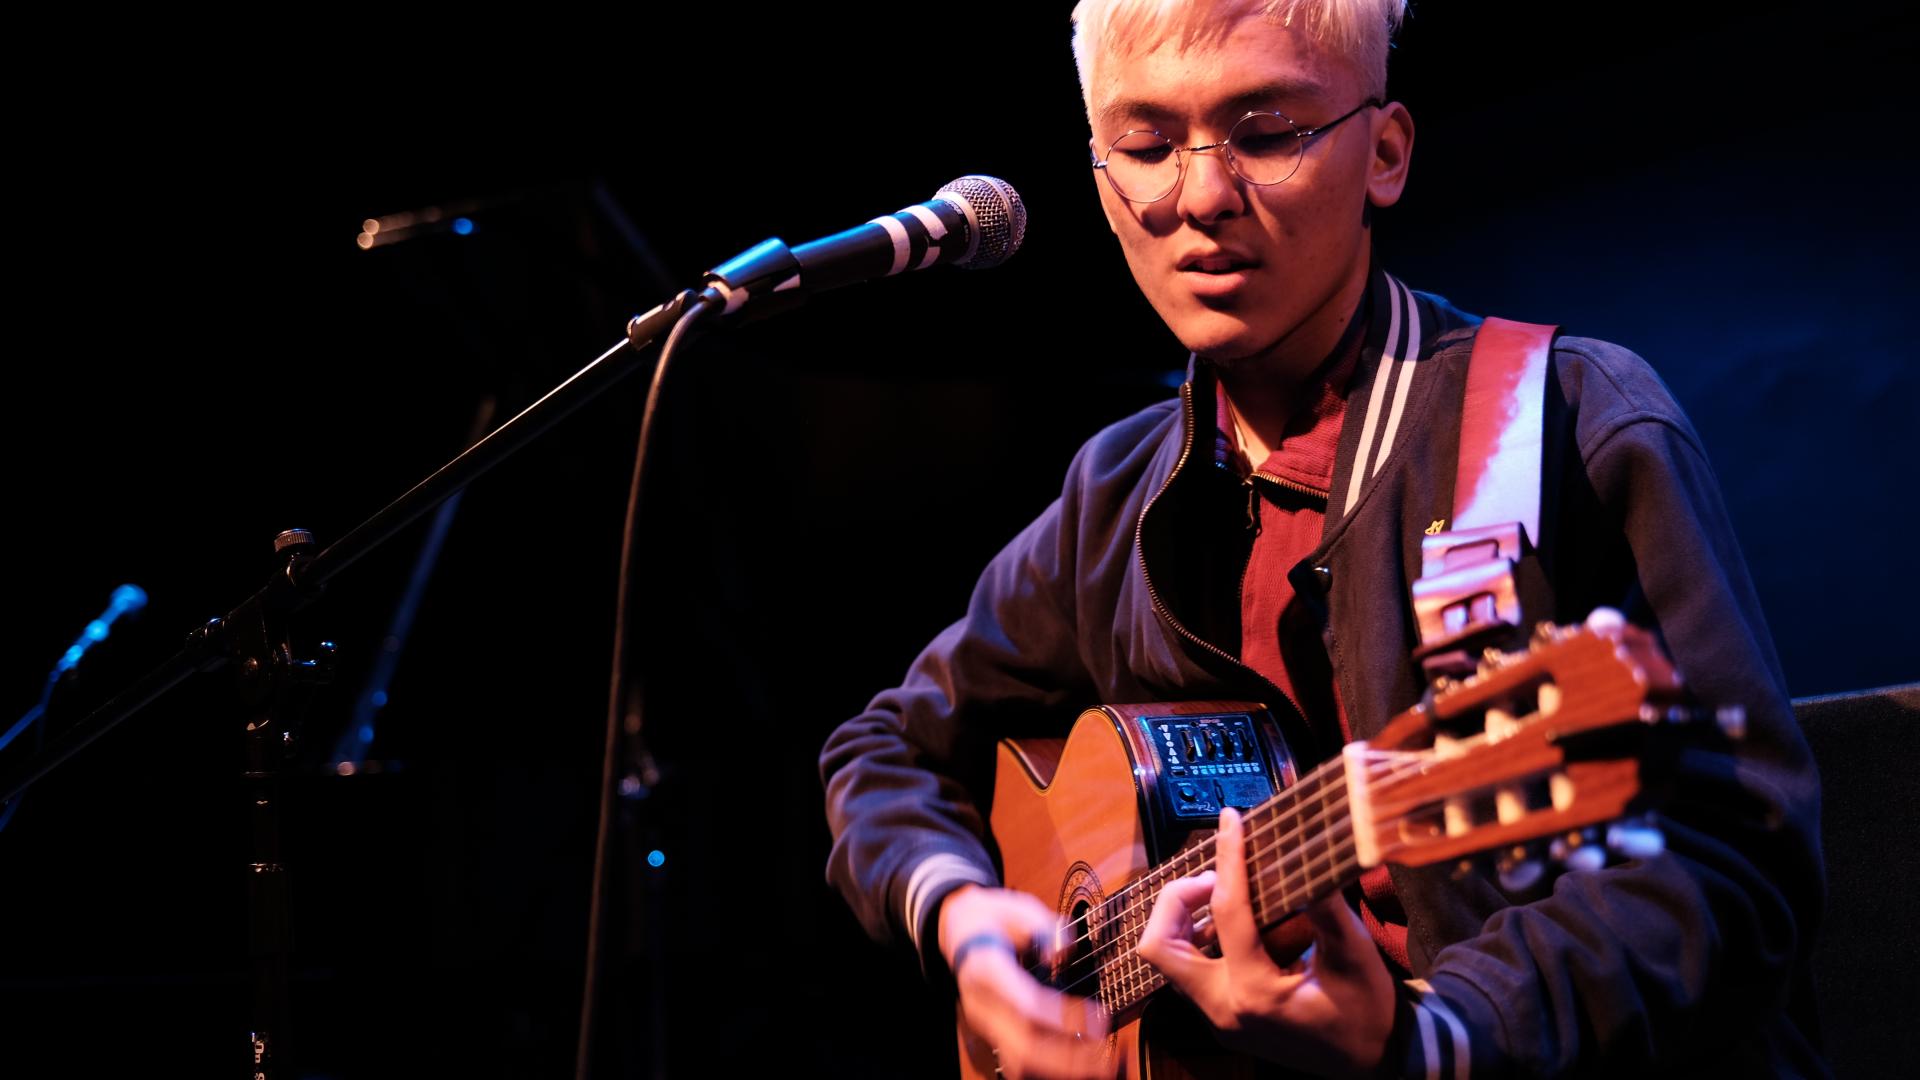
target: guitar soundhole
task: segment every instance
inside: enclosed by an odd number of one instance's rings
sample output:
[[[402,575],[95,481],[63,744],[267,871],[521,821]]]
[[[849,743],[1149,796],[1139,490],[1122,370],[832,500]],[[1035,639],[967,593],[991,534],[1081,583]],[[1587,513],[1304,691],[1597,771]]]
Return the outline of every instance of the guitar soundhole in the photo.
[[[1093,941],[1086,918],[1092,906],[1089,902],[1082,901],[1074,905],[1068,913],[1069,931],[1073,945],[1062,957],[1054,973],[1054,982],[1057,988],[1070,983],[1085,973],[1093,971]]]
[[[1067,945],[1060,954],[1053,969],[1051,985],[1066,993],[1107,1003],[1099,973],[1100,949],[1104,937],[1112,929],[1101,924],[1100,914],[1106,900],[1105,892],[1097,875],[1086,862],[1076,862],[1065,876],[1057,908],[1067,919]],[[1107,1054],[1114,1054],[1120,1029],[1115,1025],[1109,1029],[1106,1038]]]
[[[1098,929],[1088,917],[1105,897],[1098,878],[1086,863],[1076,863],[1069,872],[1063,885],[1060,908],[1068,920],[1067,940],[1070,946],[1059,955],[1054,967],[1052,981],[1056,988],[1072,988],[1082,996],[1092,996],[1086,985],[1073,986],[1095,970],[1095,935]]]

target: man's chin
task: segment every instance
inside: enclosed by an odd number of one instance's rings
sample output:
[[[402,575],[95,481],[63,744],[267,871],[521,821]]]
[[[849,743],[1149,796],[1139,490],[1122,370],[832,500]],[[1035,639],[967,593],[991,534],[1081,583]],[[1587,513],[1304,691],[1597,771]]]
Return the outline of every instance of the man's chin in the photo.
[[[1252,327],[1240,327],[1237,332],[1193,336],[1192,340],[1183,341],[1189,350],[1220,373],[1225,375],[1282,374],[1289,368],[1281,356],[1285,350],[1285,337],[1276,340],[1266,337]]]
[[[1258,342],[1249,328],[1240,327],[1230,332],[1222,332],[1224,328],[1212,333],[1193,333],[1182,339],[1184,345],[1201,359],[1220,369],[1233,370],[1251,363],[1266,352],[1269,343]]]

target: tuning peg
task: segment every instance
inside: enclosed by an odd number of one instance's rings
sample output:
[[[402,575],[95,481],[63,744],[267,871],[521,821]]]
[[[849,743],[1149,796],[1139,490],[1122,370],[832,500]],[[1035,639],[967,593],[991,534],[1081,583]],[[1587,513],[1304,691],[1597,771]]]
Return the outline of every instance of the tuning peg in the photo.
[[[1563,696],[1560,688],[1557,684],[1550,682],[1540,684],[1536,691],[1536,712],[1542,716],[1553,716],[1561,706]]]
[[[1604,866],[1606,858],[1606,849],[1600,844],[1597,832],[1593,828],[1567,834],[1554,840],[1548,853],[1569,871],[1598,870]]]
[[[1522,893],[1530,890],[1541,881],[1545,873],[1545,862],[1526,845],[1516,845],[1503,853],[1496,863],[1498,880],[1502,888],[1511,893]]]
[[[1664,851],[1664,836],[1658,828],[1643,822],[1622,822],[1610,826],[1607,833],[1607,847],[1624,858],[1649,859]]]
[[[1588,616],[1585,622],[1586,627],[1597,634],[1618,634],[1626,624],[1626,619],[1619,610],[1608,607],[1597,607]]]
[[[1582,846],[1569,852],[1564,864],[1569,871],[1594,871],[1604,867],[1606,860],[1606,852],[1604,847],[1596,843]]]

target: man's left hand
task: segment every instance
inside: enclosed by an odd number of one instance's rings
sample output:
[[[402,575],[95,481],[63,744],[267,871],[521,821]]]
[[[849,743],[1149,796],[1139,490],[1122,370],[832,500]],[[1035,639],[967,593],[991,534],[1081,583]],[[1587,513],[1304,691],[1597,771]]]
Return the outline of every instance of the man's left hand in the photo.
[[[1299,963],[1284,969],[1275,963],[1262,942],[1249,899],[1243,823],[1235,810],[1222,812],[1215,844],[1217,870],[1170,882],[1160,893],[1136,951],[1197,1004],[1229,1047],[1327,1076],[1359,1076],[1371,1073],[1382,1060],[1394,1020],[1394,982],[1365,927],[1337,894],[1307,909],[1316,942]],[[1222,953],[1217,959],[1205,955],[1194,942],[1193,914],[1202,903],[1208,903]]]

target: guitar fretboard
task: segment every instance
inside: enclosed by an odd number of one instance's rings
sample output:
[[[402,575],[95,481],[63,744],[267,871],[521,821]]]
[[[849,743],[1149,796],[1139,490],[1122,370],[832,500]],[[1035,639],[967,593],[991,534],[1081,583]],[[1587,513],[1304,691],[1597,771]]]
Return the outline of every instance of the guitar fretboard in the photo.
[[[1358,871],[1344,764],[1337,757],[1243,815],[1249,890],[1256,922],[1263,930],[1345,886]],[[1166,984],[1166,978],[1134,952],[1160,890],[1171,881],[1215,867],[1215,842],[1210,838],[1157,867],[1105,900],[1088,917],[1097,986],[1092,995],[1114,1015],[1140,1004]],[[1196,914],[1196,927],[1210,927],[1210,913],[1204,904]]]

